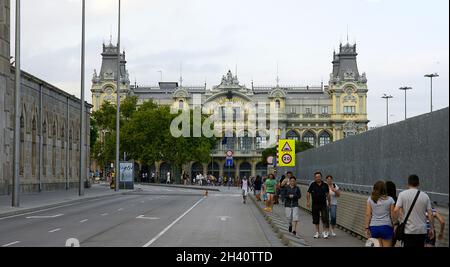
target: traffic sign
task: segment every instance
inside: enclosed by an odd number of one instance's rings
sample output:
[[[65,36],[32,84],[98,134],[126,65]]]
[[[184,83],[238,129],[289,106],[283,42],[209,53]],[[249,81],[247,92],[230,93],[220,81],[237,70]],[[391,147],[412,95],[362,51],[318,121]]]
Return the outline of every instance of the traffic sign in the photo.
[[[278,163],[279,167],[295,167],[296,152],[295,151],[295,140],[279,140],[278,151]]]
[[[229,150],[226,154],[227,158],[232,158],[234,156],[234,152],[231,150]]]

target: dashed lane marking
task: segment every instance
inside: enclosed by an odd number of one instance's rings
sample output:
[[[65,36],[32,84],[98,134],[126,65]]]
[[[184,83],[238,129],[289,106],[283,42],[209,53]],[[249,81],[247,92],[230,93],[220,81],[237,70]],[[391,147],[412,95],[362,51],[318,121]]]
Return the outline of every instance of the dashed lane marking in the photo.
[[[8,244],[2,245],[2,247],[7,247],[15,245],[20,243],[20,241],[14,241],[16,242],[12,242]]]
[[[52,230],[48,231],[49,233],[53,233],[63,230],[61,228],[59,228]]]

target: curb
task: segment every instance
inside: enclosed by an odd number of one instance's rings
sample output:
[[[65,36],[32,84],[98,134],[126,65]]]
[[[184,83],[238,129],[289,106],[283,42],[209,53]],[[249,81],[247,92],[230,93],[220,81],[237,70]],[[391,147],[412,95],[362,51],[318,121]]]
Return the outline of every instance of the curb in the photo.
[[[221,190],[216,188],[206,187],[202,188],[198,187],[187,186],[179,185],[175,185],[157,184],[151,184],[141,183],[136,185],[150,186],[161,187],[173,188],[188,189],[203,191],[207,191],[205,190],[216,192],[221,192]]]
[[[122,192],[106,195],[99,196],[87,197],[80,199],[71,200],[48,205],[31,208],[4,213],[0,214],[0,219],[6,218],[8,217],[20,215],[34,212],[38,212],[44,210],[61,207],[63,206],[81,203],[90,201],[95,200],[107,198],[116,196],[121,195],[132,192],[138,192],[141,190],[133,190],[135,191],[126,192]]]
[[[280,240],[281,240],[282,244],[288,247],[309,247],[309,245],[303,240],[294,240],[292,236],[292,238],[282,229],[280,227],[271,216],[268,215],[263,209],[256,201],[254,197],[250,194],[250,198],[257,208],[261,213],[273,230]]]

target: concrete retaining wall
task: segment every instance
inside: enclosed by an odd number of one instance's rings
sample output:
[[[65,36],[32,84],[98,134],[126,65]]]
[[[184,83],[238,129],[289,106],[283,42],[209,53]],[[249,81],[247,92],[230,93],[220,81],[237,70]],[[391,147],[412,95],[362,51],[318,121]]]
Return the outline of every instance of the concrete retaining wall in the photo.
[[[374,130],[336,142],[320,148],[307,151],[297,155],[296,169],[289,169],[293,171],[299,180],[306,181],[313,181],[313,172],[320,170],[325,175],[331,174],[342,187],[363,192],[370,192],[374,183],[379,180],[396,182],[398,189],[405,189],[407,182],[407,177],[412,174],[417,174],[421,179],[421,189],[429,194],[432,200],[447,208],[449,200],[449,108],[438,111]],[[288,169],[281,169],[282,173]]]

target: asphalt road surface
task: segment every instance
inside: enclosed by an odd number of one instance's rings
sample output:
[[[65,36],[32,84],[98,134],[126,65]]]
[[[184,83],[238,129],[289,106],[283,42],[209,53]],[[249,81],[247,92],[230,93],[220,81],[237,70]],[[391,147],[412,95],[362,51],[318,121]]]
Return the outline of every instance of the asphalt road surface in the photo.
[[[229,190],[225,188],[220,192],[210,192],[206,198],[203,191],[183,189],[144,186],[143,191],[70,205],[33,213],[4,218],[0,218],[0,247],[65,247],[70,239],[70,245],[85,247],[261,247],[282,246],[280,242],[251,202],[246,205],[242,204],[242,198],[237,189]]]

